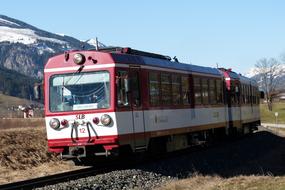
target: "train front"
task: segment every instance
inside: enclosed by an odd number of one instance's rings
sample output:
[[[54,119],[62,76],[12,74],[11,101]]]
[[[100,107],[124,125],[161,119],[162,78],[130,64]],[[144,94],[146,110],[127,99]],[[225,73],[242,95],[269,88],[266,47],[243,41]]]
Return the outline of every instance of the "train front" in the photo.
[[[102,155],[106,156],[116,152],[118,145],[118,134],[115,121],[114,104],[112,100],[113,95],[114,73],[114,65],[111,54],[94,51],[70,51],[60,55],[50,58],[45,66],[44,73],[45,104],[46,126],[49,152],[61,153],[63,158],[75,158],[97,156]]]

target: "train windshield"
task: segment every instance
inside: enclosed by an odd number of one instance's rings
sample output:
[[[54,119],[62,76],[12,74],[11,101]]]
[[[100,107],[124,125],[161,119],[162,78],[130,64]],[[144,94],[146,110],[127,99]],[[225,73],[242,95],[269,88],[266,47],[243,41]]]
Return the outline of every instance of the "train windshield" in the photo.
[[[60,112],[69,111],[80,110],[101,109],[110,107],[110,77],[108,71],[99,71],[97,72],[79,73],[56,75],[52,76],[50,80],[50,86],[49,107],[51,112]]]

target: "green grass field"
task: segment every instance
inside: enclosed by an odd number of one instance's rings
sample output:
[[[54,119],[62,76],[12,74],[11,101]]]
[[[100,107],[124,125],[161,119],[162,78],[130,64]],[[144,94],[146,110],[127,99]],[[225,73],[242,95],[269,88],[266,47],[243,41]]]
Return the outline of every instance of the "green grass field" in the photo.
[[[278,112],[278,123],[285,123],[285,103],[283,103],[277,102],[273,104],[273,110],[271,111],[268,110],[267,105],[268,104],[260,104],[260,110],[261,118],[261,122],[266,123],[275,123],[275,112]]]

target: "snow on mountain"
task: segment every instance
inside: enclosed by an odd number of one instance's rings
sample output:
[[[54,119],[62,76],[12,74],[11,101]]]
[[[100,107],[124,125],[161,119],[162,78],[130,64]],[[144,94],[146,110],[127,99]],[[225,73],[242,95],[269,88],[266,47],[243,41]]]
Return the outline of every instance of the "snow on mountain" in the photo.
[[[43,73],[43,68],[48,58],[57,54],[62,53],[67,50],[76,49],[82,49],[83,46],[86,49],[91,49],[95,47],[90,44],[66,35],[62,35],[56,34],[42,30],[19,20],[14,19],[0,14],[0,67],[15,71],[31,77],[37,77]]]
[[[0,18],[0,23],[7,25],[9,25],[14,26],[12,25],[17,26],[21,26],[13,22],[6,20],[2,18]]]
[[[250,68],[248,72],[245,73],[245,76],[249,78],[251,78],[255,76],[256,74],[257,76],[257,73],[256,68]]]
[[[4,26],[0,26],[0,42],[4,42],[6,41],[12,43],[22,43],[27,45],[28,44],[33,44],[39,41],[39,40],[52,42],[55,43],[61,44],[65,44],[68,43],[54,38],[42,37],[36,34],[35,31],[34,31],[30,29],[26,29],[12,28]]]
[[[96,39],[88,39],[90,40],[86,40],[85,42],[95,47],[96,47]],[[106,45],[98,41],[98,44],[99,48],[103,48],[108,47]]]
[[[250,78],[255,77],[255,76],[260,74],[257,68],[253,67],[255,68],[250,68],[246,74],[245,72],[245,76]],[[274,75],[276,75],[278,78],[279,74],[283,74],[285,70],[285,64],[281,64],[279,69],[275,70]],[[263,72],[270,72],[270,68],[266,68],[268,69]]]

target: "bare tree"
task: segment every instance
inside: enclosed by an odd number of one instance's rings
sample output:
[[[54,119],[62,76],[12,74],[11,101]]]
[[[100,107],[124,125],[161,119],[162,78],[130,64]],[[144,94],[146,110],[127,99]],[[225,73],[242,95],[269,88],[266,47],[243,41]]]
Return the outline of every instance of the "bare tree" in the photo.
[[[255,73],[260,76],[260,85],[262,89],[264,92],[266,100],[268,107],[269,110],[272,111],[272,103],[273,99],[277,94],[278,96],[278,86],[280,85],[280,81],[281,77],[284,73],[284,68],[282,64],[277,60],[275,58],[271,58],[267,59],[268,58],[261,58],[255,65]]]

